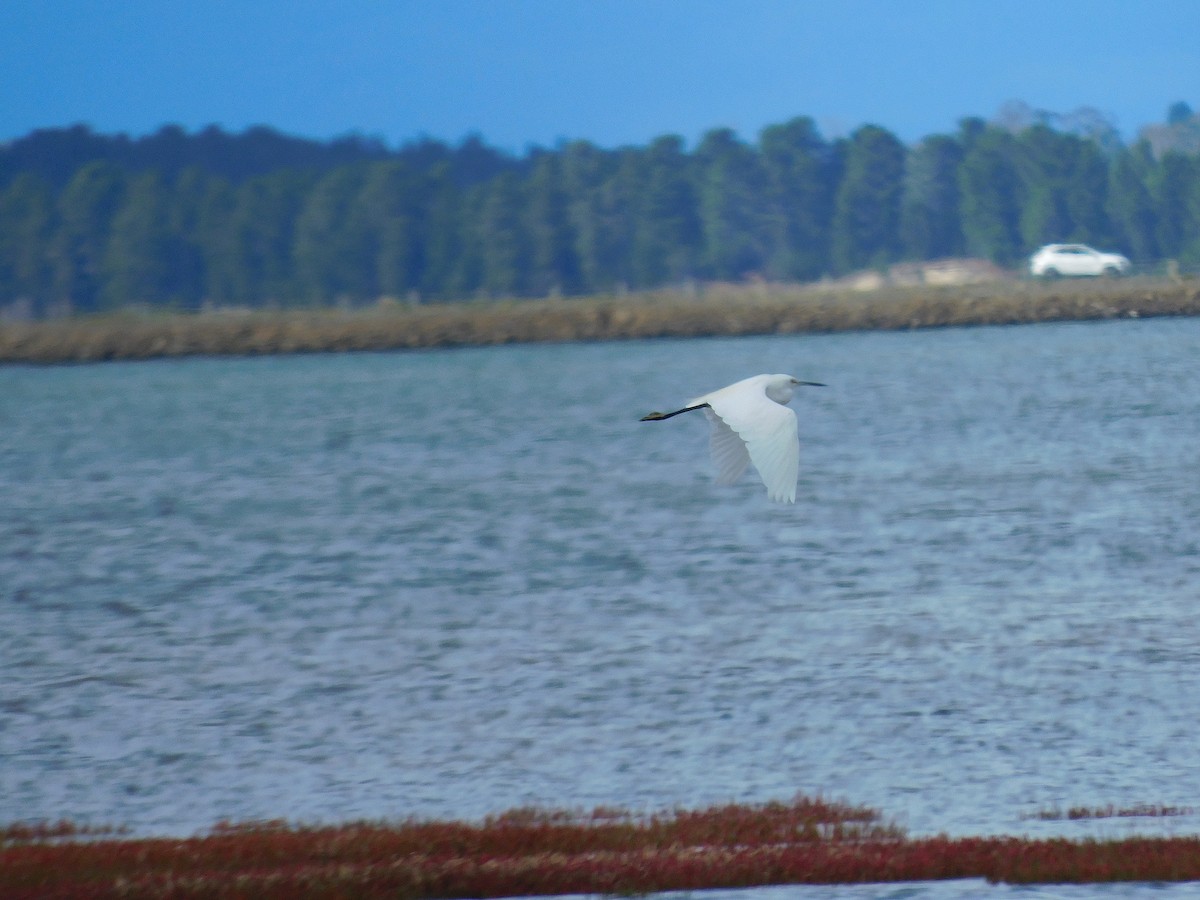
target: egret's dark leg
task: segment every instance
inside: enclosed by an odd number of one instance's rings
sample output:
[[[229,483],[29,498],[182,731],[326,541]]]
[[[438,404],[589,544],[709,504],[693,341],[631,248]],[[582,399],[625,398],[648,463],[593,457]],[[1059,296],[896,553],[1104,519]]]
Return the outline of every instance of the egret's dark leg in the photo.
[[[652,412],[641,418],[639,421],[662,421],[684,413],[708,407],[710,405],[705,403],[694,406],[686,407],[682,409],[668,413]]]

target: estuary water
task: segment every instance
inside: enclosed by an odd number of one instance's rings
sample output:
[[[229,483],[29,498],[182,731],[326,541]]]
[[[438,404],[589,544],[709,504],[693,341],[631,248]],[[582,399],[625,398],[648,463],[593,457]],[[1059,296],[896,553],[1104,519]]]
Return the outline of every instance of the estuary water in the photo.
[[[1200,803],[1200,319],[1161,319],[927,331],[512,347],[423,352],[0,368],[0,805],[7,820],[57,818],[128,825],[137,834],[191,834],[226,818],[337,822],[360,818],[477,817],[518,806],[660,808],[789,799],[800,792],[874,806],[915,835],[1197,833],[1200,816],[1072,822],[1032,818],[1051,807]],[[640,424],[638,417],[757,372],[785,372],[830,386],[797,392],[803,467],[795,506],[770,504],[752,472],[733,487],[714,483],[703,416]]]

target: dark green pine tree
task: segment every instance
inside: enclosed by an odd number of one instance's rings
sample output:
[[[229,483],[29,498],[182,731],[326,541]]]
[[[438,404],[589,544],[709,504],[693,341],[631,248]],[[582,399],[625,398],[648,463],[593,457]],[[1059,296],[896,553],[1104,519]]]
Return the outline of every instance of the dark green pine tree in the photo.
[[[1012,135],[999,129],[988,128],[980,133],[973,129],[958,174],[963,233],[967,252],[1005,265],[1013,263],[1022,256],[1023,250],[1019,226],[1021,211],[1019,194],[1020,186],[1015,164],[1016,148]]]
[[[530,264],[529,241],[521,214],[525,199],[519,178],[511,171],[498,176],[485,186],[478,218],[478,237],[483,268],[481,286],[491,297],[515,297],[524,294],[529,287]]]
[[[236,189],[224,176],[206,174],[195,200],[195,206],[190,209],[190,222],[191,232],[187,239],[191,248],[199,257],[197,297],[200,304],[220,305],[228,302],[229,298],[217,289],[221,282],[218,268],[226,248],[236,203]],[[177,221],[181,218],[177,211],[175,217]]]
[[[906,160],[900,229],[905,255],[911,259],[924,260],[951,257],[962,254],[964,246],[961,219],[958,168],[963,158],[963,148],[952,136],[936,135],[925,139],[909,152]]]
[[[1014,142],[1014,158],[1019,178],[1018,202],[1020,206],[1019,227],[1022,248],[1027,251],[1049,242],[1059,242],[1073,239],[1073,226],[1066,203],[1066,185],[1070,163],[1070,149],[1064,135],[1060,135],[1044,125],[1035,125],[1022,132]]]
[[[1200,267],[1200,156],[1192,155],[1190,159],[1190,171],[1187,185],[1185,189],[1185,210],[1187,218],[1185,233],[1187,235],[1180,253],[1180,261],[1193,270]]]
[[[1110,162],[1097,141],[1070,136],[1072,151],[1065,189],[1065,203],[1072,226],[1072,239],[1104,245],[1111,244],[1113,237],[1113,228],[1107,212],[1107,198]]]
[[[905,157],[905,148],[897,138],[885,129],[867,124],[852,134],[847,151],[845,173],[837,191],[832,225],[831,248],[832,262],[835,272],[846,272],[869,266],[879,266],[897,259],[901,252],[899,229]]]
[[[374,267],[370,243],[363,219],[355,207],[365,180],[365,167],[360,164],[335,169],[319,180],[309,193],[296,223],[293,253],[298,281],[299,294],[306,302],[317,305],[333,302],[359,302],[374,298]]]
[[[477,185],[469,190],[462,189],[456,182],[449,165],[440,164],[427,174],[427,204],[424,219],[423,264],[419,286],[421,296],[450,300],[461,299],[481,289],[483,277],[482,249],[479,224],[486,185]]]
[[[198,309],[208,297],[208,266],[227,221],[231,205],[232,189],[225,179],[208,173],[196,167],[185,169],[168,191],[166,229],[168,264],[166,295],[168,302],[189,309]]]
[[[0,304],[17,303],[23,314],[42,315],[50,295],[52,259],[49,249],[57,225],[53,198],[49,184],[39,177],[26,173],[17,176],[0,197]]]
[[[1184,101],[1178,101],[1170,105],[1167,112],[1167,123],[1172,126],[1186,123],[1192,118],[1193,112],[1189,104]]]
[[[94,312],[100,304],[105,252],[115,216],[124,196],[127,178],[119,168],[108,162],[94,161],[77,170],[58,197],[58,213],[60,224],[53,246],[52,295],[55,301],[76,312]]]
[[[524,228],[528,236],[529,254],[528,291],[535,296],[577,293],[581,286],[580,264],[576,250],[577,240],[568,206],[569,201],[564,186],[562,154],[545,152],[536,157],[525,186]]]
[[[428,188],[425,178],[401,161],[389,161],[370,165],[355,205],[356,215],[362,220],[357,227],[364,235],[369,244],[366,254],[370,259],[373,291],[380,297],[406,298],[413,292],[418,292],[424,275],[425,258],[424,235]]]
[[[812,120],[802,116],[781,125],[769,126],[760,135],[759,148],[765,179],[762,194],[769,238],[767,271],[774,278],[804,280],[814,279],[829,270],[829,236],[836,185],[840,178],[839,157],[831,146],[821,138]]]
[[[769,241],[769,219],[762,201],[766,186],[765,174],[755,151],[740,141],[731,129],[717,129],[706,134],[693,157],[697,175],[700,226],[702,231],[701,272],[707,277],[722,280],[739,280],[750,274],[764,272],[767,265]]]
[[[212,234],[208,241],[207,296],[216,303],[230,303],[243,306],[286,305],[296,302],[301,292],[293,256],[296,223],[315,178],[311,175],[285,170],[251,179],[237,186],[232,197],[225,227]]]
[[[1108,164],[1099,146],[1091,140],[1056,132],[1044,125],[1034,125],[1017,137],[1017,166],[1020,177],[1022,209],[1020,217],[1020,230],[1025,250],[1030,250],[1049,242],[1080,241],[1104,244],[1111,240],[1111,230],[1105,209],[1108,180]]]
[[[156,171],[149,171],[133,178],[112,223],[112,227],[104,258],[101,297],[102,307],[111,309],[129,305],[166,303],[170,294],[172,257],[168,215],[168,193],[162,177]]]
[[[632,281],[630,261],[634,230],[634,199],[636,192],[631,153],[627,151],[607,152],[583,141],[575,141],[563,148],[563,180],[580,279],[580,289],[587,292],[619,291]]]
[[[1107,213],[1113,227],[1116,246],[1133,260],[1145,262],[1159,257],[1155,232],[1156,214],[1147,184],[1149,175],[1154,165],[1153,157],[1148,143],[1141,141],[1132,147],[1118,153],[1110,167],[1107,197]]]
[[[1151,176],[1150,189],[1156,211],[1155,240],[1162,257],[1179,259],[1193,236],[1189,234],[1191,219],[1189,205],[1189,196],[1193,180],[1193,168],[1192,159],[1174,151],[1163,154]]]
[[[701,230],[695,193],[690,176],[689,160],[683,149],[682,139],[673,135],[658,138],[636,157],[637,183],[634,242],[631,267],[636,286],[646,288],[681,282],[696,276],[701,242]]]

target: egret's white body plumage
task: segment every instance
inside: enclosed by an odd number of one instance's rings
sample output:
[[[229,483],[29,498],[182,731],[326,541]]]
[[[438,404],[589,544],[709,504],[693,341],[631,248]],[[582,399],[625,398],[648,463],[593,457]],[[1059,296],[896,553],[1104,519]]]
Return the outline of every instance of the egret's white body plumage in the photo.
[[[814,382],[803,382],[787,374],[763,375],[751,377],[691,400],[681,409],[671,413],[651,413],[642,420],[659,420],[702,408],[711,425],[710,442],[711,455],[718,472],[718,483],[730,484],[740,477],[752,461],[773,501],[794,503],[799,467],[799,454],[797,416],[786,404],[791,400],[797,385],[821,386]]]

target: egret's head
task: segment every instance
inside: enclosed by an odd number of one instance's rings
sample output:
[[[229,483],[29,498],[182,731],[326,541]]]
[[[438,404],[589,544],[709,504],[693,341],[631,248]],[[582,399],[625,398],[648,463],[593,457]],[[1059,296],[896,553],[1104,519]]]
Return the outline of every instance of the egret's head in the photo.
[[[767,383],[766,392],[768,397],[778,403],[787,404],[791,400],[795,390],[799,386],[826,386],[820,383],[804,381],[789,375],[776,375]]]

